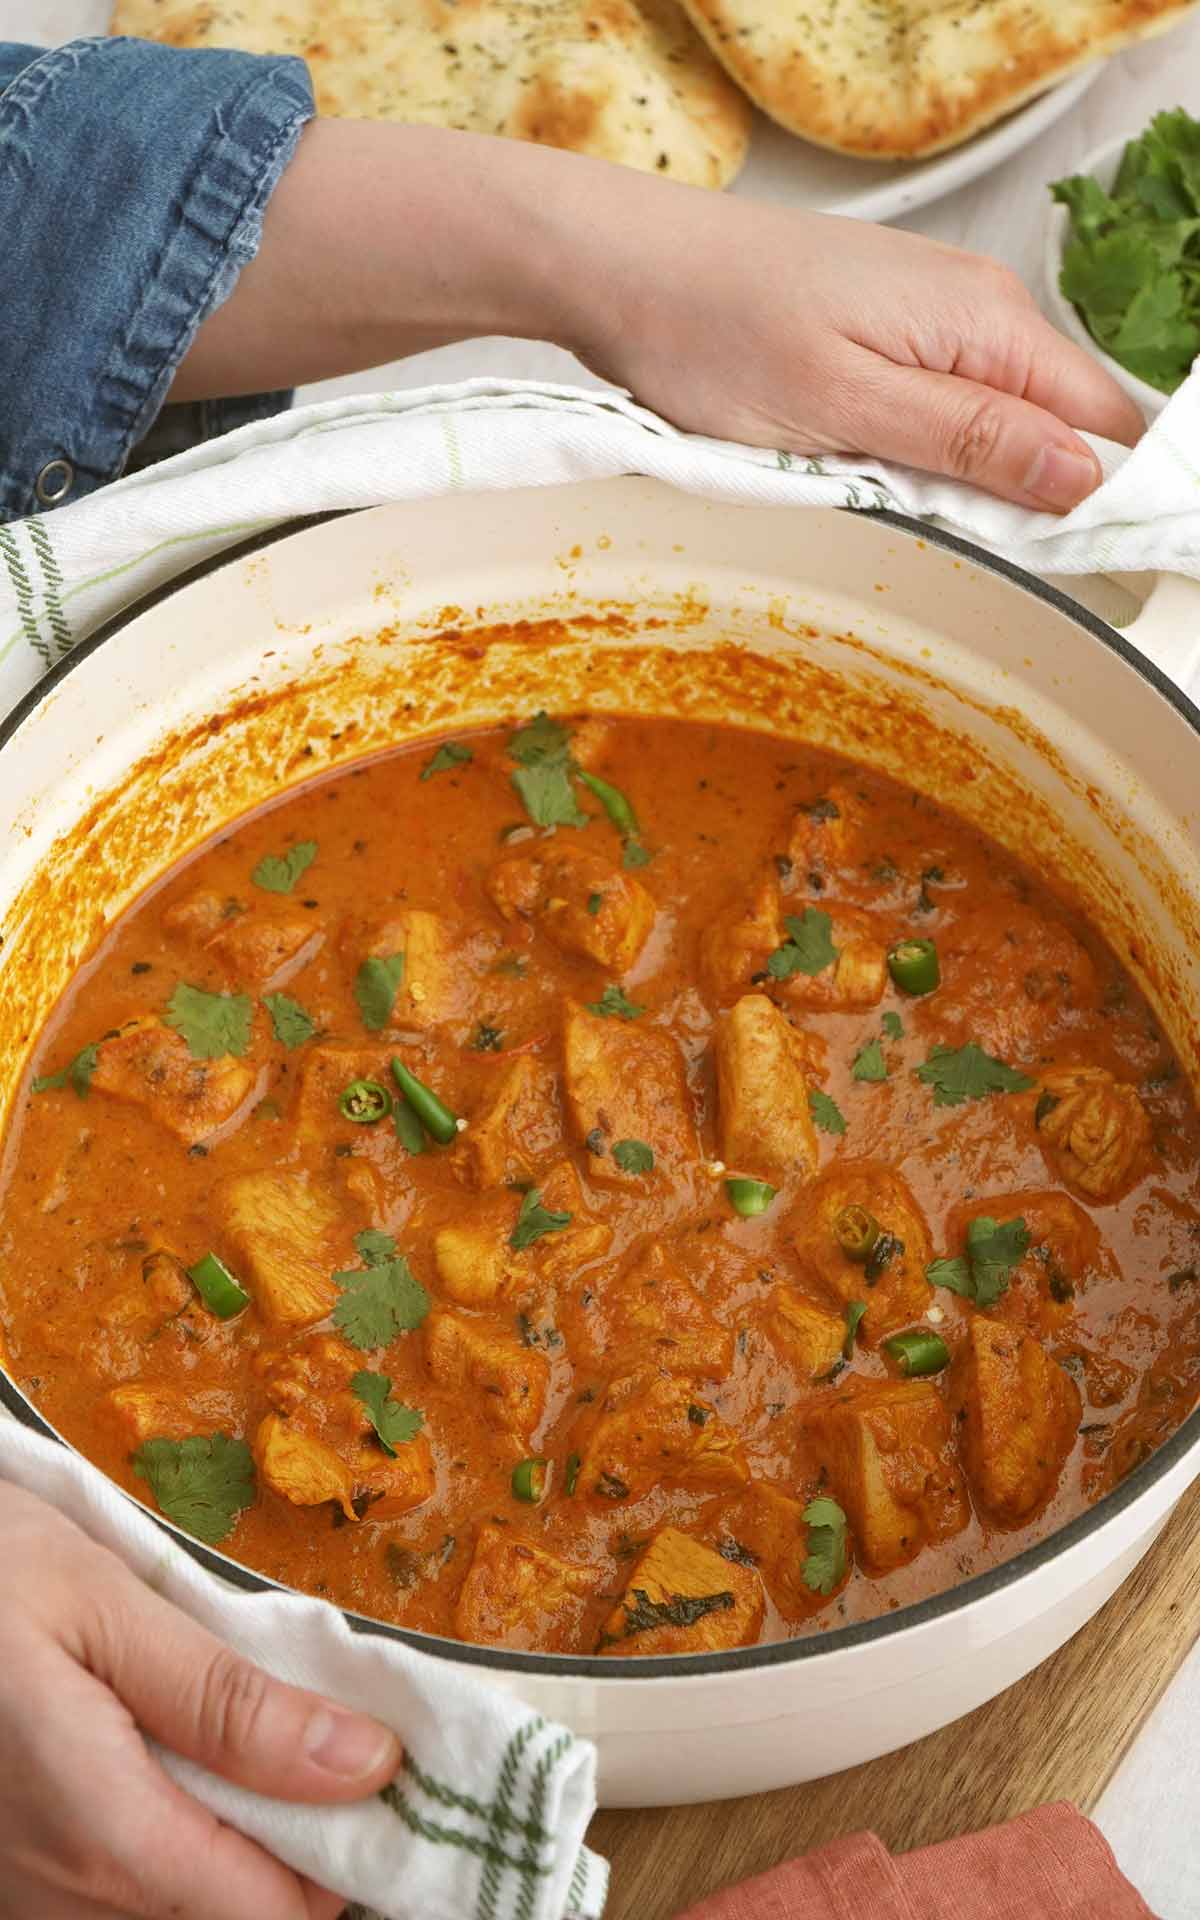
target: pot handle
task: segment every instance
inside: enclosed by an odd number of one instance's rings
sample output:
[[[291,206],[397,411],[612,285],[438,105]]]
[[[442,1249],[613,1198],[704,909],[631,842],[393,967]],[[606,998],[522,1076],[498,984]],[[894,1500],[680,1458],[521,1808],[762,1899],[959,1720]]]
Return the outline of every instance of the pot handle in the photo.
[[[1125,631],[1126,637],[1186,693],[1200,694],[1200,596],[1200,583],[1180,575],[1163,573],[1156,575],[1112,576],[1121,580],[1142,602],[1141,610]]]

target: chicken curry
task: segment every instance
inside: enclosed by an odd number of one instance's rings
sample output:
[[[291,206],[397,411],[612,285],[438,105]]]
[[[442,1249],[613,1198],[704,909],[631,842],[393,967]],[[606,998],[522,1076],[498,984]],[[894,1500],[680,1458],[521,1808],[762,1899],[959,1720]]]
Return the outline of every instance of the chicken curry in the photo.
[[[251,1568],[374,1617],[478,1643],[611,1657],[730,1649],[878,1615],[1013,1555],[1108,1491],[1182,1420],[1200,1389],[1200,1131],[1189,1091],[1147,1003],[1084,918],[999,848],[911,790],[792,741],[692,722],[538,716],[519,725],[382,756],[318,781],[245,819],[170,874],[108,932],[43,1035],[10,1128],[0,1190],[0,1316],[6,1369],[58,1430],[133,1494]]]

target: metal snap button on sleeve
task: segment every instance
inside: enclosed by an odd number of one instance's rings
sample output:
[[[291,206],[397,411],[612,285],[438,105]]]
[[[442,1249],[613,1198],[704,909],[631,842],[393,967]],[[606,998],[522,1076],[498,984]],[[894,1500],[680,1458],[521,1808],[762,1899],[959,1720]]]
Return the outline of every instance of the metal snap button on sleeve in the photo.
[[[53,506],[62,502],[71,491],[76,478],[75,469],[70,461],[61,457],[49,461],[38,474],[35,486],[36,497],[42,505]]]

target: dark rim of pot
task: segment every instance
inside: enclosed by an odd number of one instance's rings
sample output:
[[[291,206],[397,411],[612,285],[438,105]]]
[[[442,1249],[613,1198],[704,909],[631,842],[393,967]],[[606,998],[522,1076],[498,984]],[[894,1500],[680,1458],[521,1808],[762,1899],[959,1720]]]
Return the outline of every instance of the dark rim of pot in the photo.
[[[939,1593],[873,1619],[781,1641],[717,1653],[614,1659],[493,1648],[408,1629],[341,1608],[353,1630],[400,1641],[426,1654],[482,1669],[557,1679],[585,1678],[619,1685],[637,1681],[732,1673],[788,1665],[886,1639],[905,1629],[929,1625],[1034,1574],[1064,1552],[1082,1543],[1129,1507],[1200,1444],[1200,1407],[1196,1408],[1169,1439],[1104,1498],[1047,1537],[1004,1562]],[[925,522],[891,511],[857,512],[857,516],[966,559],[983,571],[999,576],[1067,617],[1153,686],[1199,737],[1200,708],[1114,628],[1067,595],[1006,560]],[[290,521],[223,550],[122,610],[55,665],[0,723],[0,751],[46,696],[109,638],[145,612],[213,572],[277,542],[346,515],[327,513]],[[258,1574],[199,1542],[146,1508],[149,1517],[210,1571],[248,1592],[292,1591],[282,1583]],[[26,1427],[66,1445],[62,1438],[1,1370],[0,1400]]]

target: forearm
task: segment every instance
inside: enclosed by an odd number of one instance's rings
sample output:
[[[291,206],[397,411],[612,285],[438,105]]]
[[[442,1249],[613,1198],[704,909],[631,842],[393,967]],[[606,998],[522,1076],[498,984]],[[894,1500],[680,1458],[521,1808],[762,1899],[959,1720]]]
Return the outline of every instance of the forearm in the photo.
[[[438,129],[326,120],[308,127],[267,211],[259,254],[244,270],[231,297],[205,321],[178,371],[170,398],[185,401],[287,387],[368,367],[460,339],[498,334],[574,343],[579,323],[571,302],[579,296],[583,230],[595,216],[598,194],[606,209],[625,191],[620,169],[533,145]]]

